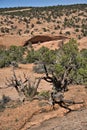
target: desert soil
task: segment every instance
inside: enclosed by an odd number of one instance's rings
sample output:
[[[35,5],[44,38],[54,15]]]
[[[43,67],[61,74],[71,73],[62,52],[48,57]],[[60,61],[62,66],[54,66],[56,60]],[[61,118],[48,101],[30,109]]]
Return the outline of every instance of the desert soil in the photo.
[[[0,97],[4,96],[3,95],[3,94],[10,97],[13,100],[7,104],[7,108],[2,112],[0,112],[0,130],[52,130],[50,129],[58,130],[62,130],[62,129],[66,130],[70,129],[71,130],[86,130],[87,122],[87,116],[86,118],[87,110],[87,89],[83,86],[69,86],[69,91],[65,93],[65,99],[70,99],[76,101],[84,101],[84,103],[82,104],[78,104],[70,106],[73,110],[77,110],[67,114],[67,112],[68,111],[62,108],[57,105],[55,107],[55,112],[52,108],[47,102],[46,100],[40,100],[42,101],[35,100],[31,102],[26,100],[25,102],[21,103],[20,103],[18,99],[19,99],[18,93],[16,92],[14,88],[0,89]],[[33,78],[42,76],[41,74],[39,75],[38,73],[38,75],[32,71],[33,64],[25,65],[20,64],[19,67],[20,68],[15,69],[17,76],[21,75],[23,78],[23,72],[27,74],[32,80]],[[10,78],[12,74],[12,67],[7,68],[1,69],[0,70],[0,87],[5,87],[5,77]],[[50,84],[42,80],[39,86],[38,91],[47,90],[49,90],[49,92],[52,88],[52,84]]]
[[[10,88],[4,89],[6,86],[5,84],[6,80],[6,76],[9,79],[12,75],[12,67],[6,67],[8,68],[4,68],[0,69],[0,88],[4,88],[2,89],[0,89],[0,99],[1,99],[3,95],[8,96],[13,100],[9,103],[8,104],[6,109],[2,112],[0,112],[0,130],[69,130],[67,129],[74,130],[87,130],[86,125],[87,127],[87,116],[86,118],[87,110],[87,91],[85,87],[83,86],[70,86],[69,88],[69,92],[66,92],[65,94],[65,98],[67,99],[71,99],[75,101],[84,101],[84,104],[78,105],[79,104],[73,105],[72,104],[71,108],[78,111],[74,111],[66,115],[64,115],[68,112],[62,108],[58,106],[56,106],[56,110],[54,112],[52,109],[50,105],[44,100],[41,101],[35,100],[31,102],[29,101],[25,101],[24,103],[20,103],[19,100],[19,96],[15,89],[14,88]],[[37,77],[43,76],[41,74],[37,74],[33,72],[33,68],[34,64],[28,64],[24,65],[20,64],[18,69],[17,67],[15,70],[17,76],[21,76],[23,79],[23,73],[24,73],[29,76],[31,80],[34,80],[36,76]],[[14,38],[11,36],[6,36],[8,35],[0,37],[1,44],[2,46],[2,43],[8,47],[12,44],[15,45],[23,45],[26,40],[28,40],[28,36],[24,36],[22,37],[18,36],[14,36]],[[54,49],[58,47],[58,44],[62,41],[52,41],[54,42],[49,41],[51,42],[46,42],[42,44],[36,45],[38,44],[34,45],[34,46],[35,49],[39,49],[43,45],[52,49]],[[49,92],[52,88],[52,84],[50,84],[42,80],[39,86],[39,87],[38,91],[49,90]],[[84,38],[79,41],[79,47],[80,49],[84,48],[87,48],[86,39],[87,38]],[[14,39],[15,37],[15,41]]]
[[[0,130],[87,130],[87,88],[84,86],[79,85],[75,86],[76,85],[69,86],[69,91],[65,93],[65,99],[70,99],[76,101],[82,101],[85,103],[81,104],[76,104],[69,107],[76,111],[73,111],[67,114],[67,110],[66,110],[62,108],[57,105],[55,107],[55,112],[52,108],[47,102],[49,101],[44,100],[37,101],[39,100],[33,100],[32,102],[27,100],[26,101],[21,103],[19,100],[19,96],[15,89],[11,87],[12,88],[5,88],[6,78],[10,79],[12,75],[12,68],[11,66],[9,67],[0,69],[0,99],[1,101],[3,95],[7,96],[11,98],[11,101],[7,103],[5,110],[3,107],[3,111],[0,111]],[[27,40],[36,35],[38,35],[43,34],[48,35],[52,34],[59,35],[61,30],[64,19],[66,16],[61,17],[55,20],[59,20],[61,21],[60,25],[60,29],[56,30],[55,29],[58,23],[54,22],[50,22],[50,25],[46,20],[45,22],[41,19],[42,24],[36,24],[37,20],[36,18],[31,19],[29,26],[29,34],[23,33],[27,30],[26,23],[23,19],[20,19],[20,17],[16,16],[13,19],[9,16],[4,16],[0,15],[0,19],[2,23],[0,27],[5,27],[9,29],[10,33],[4,33],[0,32],[0,46],[4,46],[8,49],[11,45],[22,46],[23,46]],[[17,67],[15,70],[17,76],[21,76],[23,79],[23,73],[24,73],[29,76],[32,81],[37,77],[39,77],[43,75],[41,74],[37,74],[33,72],[33,68],[34,64],[28,64],[24,65],[20,64],[18,69]],[[55,49],[58,48],[60,43],[61,43],[62,39],[61,40],[57,40],[53,41],[45,42],[43,44],[39,43],[40,44],[34,44],[33,46],[36,50],[43,46],[47,47],[51,49]],[[74,38],[79,39],[77,38],[81,33],[80,32],[76,33],[74,28],[67,28],[69,27],[62,29],[62,34],[64,34],[68,31],[70,32],[70,36],[68,35],[70,38]],[[42,80],[40,84],[39,85],[38,91],[49,90],[49,92],[52,88],[52,84],[50,84]],[[87,37],[84,37],[82,35],[80,40],[78,40],[79,48],[80,50],[84,48],[87,48]],[[69,19],[75,16],[76,16],[76,18],[86,19],[86,11],[83,16],[77,17],[77,14],[73,14],[69,16]],[[45,27],[50,31],[44,32],[43,28]],[[77,24],[82,26],[82,22],[79,21]],[[17,34],[21,28],[21,35]],[[20,11],[28,10],[30,9],[23,9]],[[35,24],[34,28],[32,28],[32,24]],[[12,11],[16,13],[16,10]],[[63,42],[67,42],[69,40],[67,40]],[[11,24],[9,22],[10,20]],[[16,27],[16,29],[13,28]]]
[[[50,119],[47,121],[45,121],[38,126],[37,127],[33,126],[32,128],[26,130],[87,130],[87,108],[85,109],[74,112],[68,114],[68,115],[61,117],[57,117]]]

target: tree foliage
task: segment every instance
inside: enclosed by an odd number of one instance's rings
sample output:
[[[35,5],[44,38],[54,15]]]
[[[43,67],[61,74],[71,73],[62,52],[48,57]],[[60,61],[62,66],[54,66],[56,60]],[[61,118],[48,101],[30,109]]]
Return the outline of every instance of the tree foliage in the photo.
[[[63,79],[63,78],[66,74],[66,77],[68,81],[68,83],[79,84],[85,84],[87,81],[87,64],[86,66],[87,62],[87,49],[82,49],[84,50],[79,51],[78,46],[78,44],[76,40],[75,39],[71,39],[68,43],[64,44],[61,48],[55,50],[51,50],[45,47],[44,46],[40,48],[40,49],[36,51],[33,49],[29,50],[28,54],[26,59],[28,63],[32,63],[36,61],[39,61],[39,63],[42,63],[46,65],[48,70],[49,70],[51,74],[52,72],[56,75],[57,79]]]
[[[11,46],[8,50],[4,48],[0,48],[0,67],[10,66],[8,65],[10,65],[12,61],[17,61],[15,62],[20,63],[24,61],[26,62],[24,63],[35,63],[37,60],[40,66],[40,62],[41,63],[46,65],[48,70],[50,73],[50,74],[54,73],[54,74],[59,81],[59,79],[63,80],[63,78],[66,78],[69,85],[70,83],[77,84],[87,84],[87,49],[82,49],[84,50],[79,51],[78,46],[78,44],[76,40],[72,39],[67,43],[63,45],[63,46],[58,49],[54,50],[51,50],[46,47],[42,47],[38,50],[34,50],[32,47],[31,50],[28,50],[25,57],[24,56],[25,52],[25,48],[21,47]]]
[[[86,66],[87,60],[87,51],[86,49],[81,51],[79,51],[78,47],[78,43],[75,41],[77,40],[71,39],[68,43],[63,45],[61,48],[54,51],[52,51],[43,47],[43,49],[42,47],[40,51],[39,55],[40,53],[40,58],[39,60],[43,63],[49,68],[50,68],[49,70],[51,74],[54,73],[54,74],[59,81],[59,78],[62,83],[64,78],[67,80],[67,84],[71,84],[69,83],[76,84],[86,84],[87,82],[87,64]]]
[[[23,61],[23,57],[25,49],[26,48],[14,46],[12,46],[8,49],[5,49],[1,48],[0,51],[0,68],[8,66],[14,61],[17,62],[22,62]]]

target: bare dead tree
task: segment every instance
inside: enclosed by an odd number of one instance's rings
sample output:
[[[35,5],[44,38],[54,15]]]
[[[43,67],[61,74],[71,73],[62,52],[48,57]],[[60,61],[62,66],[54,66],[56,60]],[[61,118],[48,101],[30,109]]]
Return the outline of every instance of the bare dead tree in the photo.
[[[45,63],[44,65],[44,68],[46,76],[42,78],[44,79],[44,80],[53,84],[53,86],[57,92],[63,91],[67,91],[68,89],[68,85],[70,82],[70,78],[69,80],[68,76],[70,72],[74,67],[71,63],[71,58],[70,61],[68,62],[70,62],[69,66],[67,66],[65,67],[65,71],[62,75],[61,77],[56,77],[56,74],[55,76],[53,72],[52,72],[50,77],[47,70]]]
[[[59,77],[59,80],[54,74],[53,72],[50,77],[47,70],[45,63],[44,66],[46,76],[42,78],[44,79],[44,80],[53,84],[53,86],[55,89],[53,92],[52,91],[50,96],[51,100],[51,104],[53,107],[54,110],[55,108],[55,104],[58,104],[59,106],[68,110],[68,112],[72,111],[72,109],[68,107],[73,104],[81,104],[84,102],[77,102],[70,100],[65,100],[64,97],[64,91],[65,91],[69,88],[67,88],[69,80],[68,82],[68,75],[73,68],[74,67],[72,63],[71,65],[71,60],[69,66],[66,66],[66,67],[65,71],[61,77]]]
[[[44,68],[46,76],[42,78],[44,79],[44,80],[50,83],[53,83],[53,86],[57,92],[62,91],[62,88],[64,88],[60,86],[62,85],[63,87],[61,80],[60,79],[56,79],[58,78],[52,73],[52,76],[49,76],[47,69],[45,64],[44,63]]]
[[[14,87],[18,93],[20,97],[21,93],[22,94],[26,97],[24,98],[28,97],[32,97],[36,95],[37,94],[37,90],[40,82],[42,78],[42,77],[35,79],[35,81],[34,82],[30,80],[31,79],[24,74],[23,78],[19,77],[21,76],[17,77],[15,72],[13,68],[13,74],[11,78],[10,79],[6,79],[6,85],[9,87]]]

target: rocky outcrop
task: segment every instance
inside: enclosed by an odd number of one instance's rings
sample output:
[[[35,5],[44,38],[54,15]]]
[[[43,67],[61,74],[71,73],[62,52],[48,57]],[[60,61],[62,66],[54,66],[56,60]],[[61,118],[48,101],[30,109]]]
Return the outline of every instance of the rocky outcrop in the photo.
[[[24,46],[26,46],[30,44],[34,44],[46,42],[48,41],[61,40],[69,39],[69,38],[65,36],[60,36],[62,35],[58,36],[54,36],[44,35],[38,35],[34,36],[25,42]]]

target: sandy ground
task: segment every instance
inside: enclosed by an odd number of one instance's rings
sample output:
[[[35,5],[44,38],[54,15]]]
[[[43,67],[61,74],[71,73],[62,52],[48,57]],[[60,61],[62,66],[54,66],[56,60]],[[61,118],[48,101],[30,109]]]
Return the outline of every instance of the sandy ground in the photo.
[[[56,108],[56,110],[54,111],[51,106],[47,104],[47,101],[43,100],[41,101],[35,100],[31,102],[30,101],[26,101],[23,103],[21,103],[17,100],[19,100],[19,96],[15,89],[14,88],[10,88],[4,89],[6,80],[6,76],[9,79],[12,75],[12,67],[6,67],[8,68],[4,68],[0,69],[0,88],[3,88],[3,89],[0,89],[0,99],[1,99],[3,95],[8,96],[12,99],[11,103],[9,104],[9,108],[7,108],[2,112],[0,112],[0,130],[69,130],[67,129],[74,130],[87,130],[87,120],[86,116],[87,112],[87,92],[86,88],[83,87],[85,86],[73,86],[69,87],[69,92],[65,93],[65,98],[67,99],[71,99],[75,101],[84,101],[84,104],[78,105],[79,104],[71,106],[72,109],[78,111],[72,112],[66,116],[64,116],[67,111],[57,105]],[[29,39],[29,37],[27,36],[13,36],[15,37],[6,35],[0,37],[0,45],[5,45],[8,47],[11,45],[23,45],[25,41]],[[32,64],[28,64],[24,65],[20,64],[19,66],[20,67],[15,69],[16,75],[19,76],[23,77],[23,73],[24,73],[29,76],[32,81],[33,79],[34,81],[35,77],[39,77],[43,75],[39,74],[37,74],[32,71],[34,65]],[[40,44],[39,45],[35,44],[34,47],[35,49],[39,49],[43,45],[52,49],[54,49],[58,48],[59,44],[61,41],[57,40],[59,41],[51,41]],[[49,90],[53,89],[52,88],[52,84],[50,84],[42,80],[40,84],[39,85],[38,91]],[[87,38],[84,38],[79,41],[79,48],[81,49],[83,48],[87,48],[87,44],[86,42]],[[69,124],[67,123],[68,121],[69,119]],[[83,109],[82,110],[82,111],[79,110]]]
[[[87,115],[86,117],[87,113],[87,107],[86,109],[75,111],[77,112],[70,113],[67,115],[66,116],[53,118],[46,121],[45,121],[36,127],[34,126],[31,128],[26,130],[87,130]]]
[[[72,129],[81,130],[87,130],[87,120],[86,116],[87,112],[87,91],[85,87],[83,86],[73,86],[69,87],[70,91],[65,93],[65,97],[66,99],[70,99],[76,101],[84,101],[84,104],[78,105],[79,104],[71,106],[72,109],[78,111],[72,112],[66,116],[65,117],[66,110],[62,108],[57,105],[56,108],[56,110],[54,111],[51,106],[47,104],[47,101],[43,100],[41,101],[35,100],[31,102],[30,101],[26,101],[23,103],[21,103],[17,100],[19,100],[19,96],[15,89],[11,87],[11,88],[4,89],[5,86],[6,87],[5,83],[6,81],[6,77],[9,79],[12,75],[12,67],[6,67],[8,68],[4,68],[0,69],[0,88],[3,88],[3,89],[0,89],[0,99],[1,99],[3,95],[8,96],[12,99],[11,103],[9,104],[9,108],[7,108],[2,112],[0,112],[0,130],[69,130],[67,129],[74,130]],[[16,36],[15,34],[14,38],[11,36],[6,35],[1,37],[0,38],[0,43],[1,45],[5,45],[8,47],[11,45],[23,45],[25,41],[29,39],[29,37],[27,36]],[[23,79],[23,73],[24,73],[29,76],[32,81],[33,79],[34,81],[35,77],[39,77],[43,75],[41,74],[37,74],[32,71],[34,65],[32,64],[28,64],[24,65],[20,64],[19,66],[20,67],[15,69],[15,72],[17,76],[21,76]],[[35,49],[39,49],[43,45],[52,49],[57,49],[61,41],[62,40],[58,41],[51,41],[40,44],[39,45],[35,44],[34,47]],[[52,84],[50,84],[42,80],[39,85],[38,91],[49,90],[53,89],[52,88]],[[84,48],[87,48],[86,38],[84,38],[77,42],[79,42],[79,47],[80,49]],[[69,123],[69,124],[67,123],[68,121]]]
[[[69,91],[65,93],[65,97],[66,99],[70,99],[76,101],[84,101],[84,103],[79,105],[78,104],[70,106],[73,110],[78,110],[72,112],[67,115],[64,115],[68,112],[66,110],[62,108],[57,105],[55,111],[51,109],[53,108],[44,100],[40,100],[42,101],[35,100],[31,102],[29,101],[25,101],[24,103],[20,103],[19,100],[19,96],[15,89],[11,87],[12,88],[9,88],[5,89],[6,85],[5,86],[6,78],[7,76],[8,80],[12,75],[12,67],[6,67],[8,68],[4,68],[0,69],[0,99],[1,99],[3,95],[8,96],[13,100],[9,103],[8,104],[9,108],[8,106],[3,112],[0,112],[0,130],[69,130],[67,129],[74,130],[87,130],[87,116],[86,118],[87,110],[87,89],[83,86],[71,86],[69,87]],[[4,45],[4,46],[8,47],[11,45],[18,45],[22,46],[26,40],[27,41],[29,38],[29,36],[27,35],[22,36],[14,35],[15,36],[7,35],[1,35],[0,38],[0,45]],[[17,76],[21,76],[23,79],[23,73],[24,73],[29,76],[31,80],[33,80],[37,77],[41,77],[43,75],[41,74],[37,74],[32,71],[34,65],[32,64],[28,64],[24,65],[20,64],[19,66],[20,67],[15,69],[15,72]],[[51,41],[40,44],[36,44],[32,46],[36,49],[38,49],[43,46],[49,47],[50,49],[54,49],[58,48],[60,43],[61,43],[61,40],[57,40],[59,41]],[[49,90],[53,89],[52,88],[52,84],[50,84],[42,80],[39,85],[38,91]],[[79,49],[87,48],[87,42],[86,44],[87,39],[86,37],[78,41],[79,45]]]
[[[75,115],[80,117],[80,112],[79,113],[78,110],[84,109],[82,108],[86,109],[87,105],[87,91],[85,87],[83,86],[70,86],[69,89],[69,91],[65,93],[65,97],[66,99],[70,99],[76,101],[84,101],[84,103],[79,105],[78,104],[70,106],[73,110],[77,110],[78,111],[72,112],[65,118],[64,114],[68,111],[62,108],[57,105],[55,107],[55,112],[49,104],[47,104],[47,101],[43,100],[39,101],[37,100],[31,101],[33,102],[27,101],[26,101],[23,103],[18,102],[18,99],[19,97],[17,93],[14,89],[11,88],[5,89],[0,89],[0,95],[1,97],[4,93],[7,96],[11,97],[13,101],[12,100],[9,104],[9,108],[7,108],[2,112],[0,112],[0,130],[34,130],[32,129],[39,130],[51,130],[51,129],[56,127],[57,126],[57,130],[60,130],[66,125],[66,130],[70,127],[69,126],[67,123],[68,118],[74,122],[74,123],[79,120],[78,119],[76,116],[76,118],[74,117],[75,113],[77,113],[77,115]],[[23,72],[30,76],[31,78],[32,79],[36,77],[40,77],[41,75],[34,74],[32,70],[33,64],[25,65],[20,64],[19,68],[15,69],[17,76],[19,75],[23,76]],[[5,87],[4,81],[5,83],[5,77],[6,77],[10,78],[12,74],[12,68],[10,67],[8,68],[6,68],[0,69],[0,87],[4,87],[3,88]],[[50,90],[52,87],[52,85],[44,81],[41,81],[38,91],[46,90]],[[83,125],[87,120],[86,121],[87,117],[83,117],[84,119],[82,119]],[[64,120],[65,124],[59,125],[62,121],[63,120]],[[50,122],[51,122],[51,124],[49,128],[48,122]],[[52,119],[53,117],[53,121],[52,121],[48,119]],[[80,122],[77,122],[78,126]],[[72,124],[72,128],[71,130],[74,128]],[[77,126],[76,124],[76,128],[78,128]],[[61,129],[58,128],[59,126]],[[82,110],[83,112],[84,114],[84,111]],[[85,115],[86,114],[82,115],[85,116]],[[47,122],[45,122],[46,120]],[[56,122],[56,126],[55,124]],[[48,120],[50,121],[47,121]]]
[[[26,36],[25,34],[25,36],[11,35],[1,35],[0,38],[0,45],[6,46],[7,48],[11,46],[12,45],[18,46],[22,46],[29,37],[30,36]]]
[[[15,90],[15,89],[11,87],[12,88],[8,88],[5,90],[4,88],[6,87],[6,83],[7,83],[6,79],[11,79],[11,78],[13,74],[13,68],[11,67],[6,67],[8,68],[4,68],[0,69],[0,87],[4,89],[1,89],[0,92],[0,98],[5,94],[7,96],[11,97],[13,99],[18,99],[19,95],[18,97],[18,94]],[[26,65],[19,64],[19,68],[17,68],[16,67],[15,72],[18,78],[19,76],[24,79],[24,74],[29,77],[31,81],[34,81],[36,77],[40,77],[45,74],[38,74],[33,72],[33,68],[34,64],[24,64]],[[49,86],[49,83],[48,83],[43,80],[40,82],[39,88],[39,92],[41,90],[50,90],[52,87],[52,85]]]
[[[5,84],[6,80],[6,76],[9,79],[12,75],[12,67],[10,67],[6,68],[0,69],[0,101],[3,95],[8,96],[12,99],[7,105],[7,108],[4,109],[4,111],[0,112],[0,130],[87,130],[87,89],[83,86],[69,86],[69,91],[65,93],[65,99],[70,99],[76,101],[82,101],[85,103],[78,105],[78,104],[70,106],[73,110],[77,110],[66,115],[67,111],[57,105],[55,107],[55,112],[52,108],[47,102],[46,100],[40,100],[42,101],[35,100],[31,102],[32,101],[26,101],[22,103],[19,102],[19,96],[15,89],[11,87],[12,88],[9,88],[5,89],[6,85]],[[24,34],[24,32],[27,28],[26,27],[26,23],[23,21],[19,21],[21,20],[17,17],[13,18],[13,21],[10,17],[6,16],[1,16],[0,14],[0,19],[3,23],[1,25],[2,27],[6,27],[10,29],[11,29],[11,24],[8,24],[9,21],[13,22],[13,27],[17,26],[17,27],[14,32],[13,28],[10,33],[6,34],[0,33],[0,46],[3,45],[7,47],[7,48],[11,46],[11,45],[22,46],[31,36],[41,34],[49,35],[54,33],[56,35],[60,34],[60,30],[54,30],[54,26],[55,28],[56,26],[55,22],[50,23],[44,22],[42,19],[42,24],[38,26],[38,24],[36,24],[37,19],[31,19],[29,26],[29,34]],[[36,76],[37,77],[43,76],[41,74],[37,74],[32,71],[33,64],[24,65],[20,64],[19,68],[15,69],[16,74],[17,76],[21,76],[23,79],[23,73],[24,73],[29,76],[31,80],[34,80]],[[60,43],[62,39],[60,40],[45,42],[42,44],[36,44],[32,46],[36,49],[38,49],[43,46],[49,47],[50,49],[54,49],[58,48]],[[38,91],[49,90],[53,89],[52,88],[52,84],[50,84],[42,80],[39,85]],[[79,45],[79,49],[87,48],[87,37],[83,37],[82,39],[78,40]],[[71,35],[69,36],[72,38],[76,38],[76,33],[74,29],[75,28],[67,28],[62,30],[63,35],[65,32],[70,31]],[[42,28],[43,28],[46,27],[51,31],[47,32],[43,32]],[[18,29],[22,29],[22,33],[23,34],[19,35],[16,33],[20,30]],[[36,28],[31,28],[32,23],[33,25],[34,23],[35,27]],[[64,15],[62,18],[61,16],[61,20],[62,22],[65,17]],[[68,16],[71,17],[77,15],[75,14]],[[61,22],[61,26],[62,28],[62,24]],[[12,32],[13,35],[11,35]],[[3,20],[6,19],[5,21]]]

